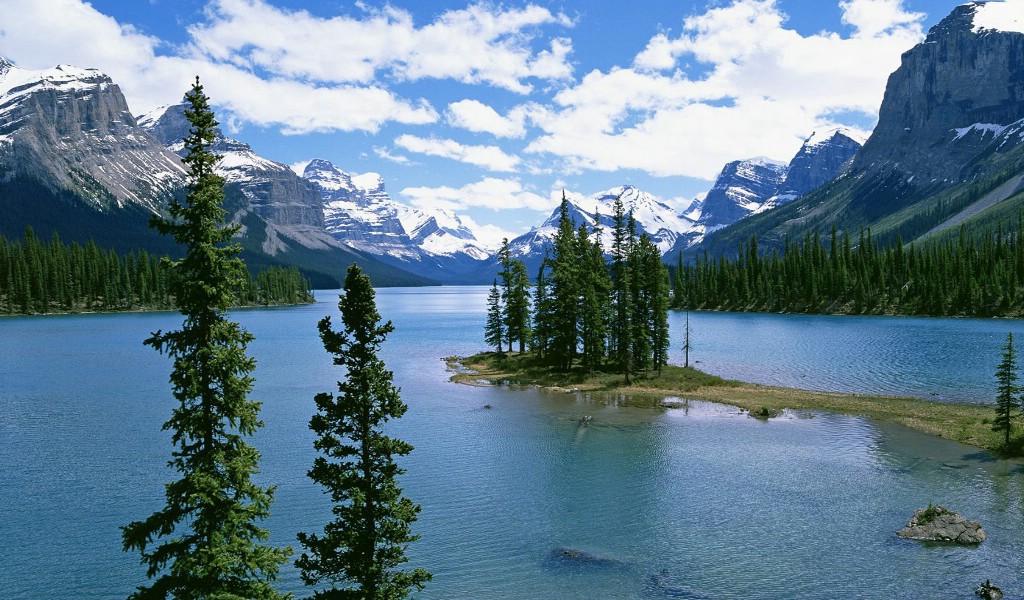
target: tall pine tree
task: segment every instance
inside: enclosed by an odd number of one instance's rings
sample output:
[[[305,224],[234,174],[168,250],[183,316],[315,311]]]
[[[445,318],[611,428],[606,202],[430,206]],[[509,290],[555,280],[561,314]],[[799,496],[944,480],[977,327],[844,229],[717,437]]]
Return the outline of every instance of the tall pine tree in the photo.
[[[348,270],[339,306],[344,330],[334,331],[328,316],[317,324],[325,349],[334,356],[334,364],[345,369],[346,379],[338,382],[338,394],[320,393],[315,398],[318,411],[312,418],[309,426],[319,436],[313,444],[320,453],[308,475],[331,494],[335,519],[327,524],[322,535],[301,533],[297,536],[307,551],[296,562],[307,585],[340,584],[342,588],[319,589],[315,598],[397,599],[406,597],[412,588],[421,589],[432,577],[425,569],[401,570],[407,545],[419,538],[410,529],[421,508],[403,495],[396,478],[405,472],[394,460],[411,452],[412,445],[383,433],[388,420],[400,418],[407,409],[392,381],[393,375],[378,356],[381,345],[393,328],[391,321],[381,324],[369,278],[354,263]]]
[[[487,317],[485,325],[485,342],[495,346],[497,353],[501,354],[504,350],[502,345],[506,335],[505,324],[501,299],[501,293],[498,287],[497,280],[494,280],[487,302]]]
[[[171,431],[175,447],[170,464],[182,477],[166,485],[166,506],[143,521],[134,522],[122,528],[124,550],[139,550],[153,584],[138,589],[133,598],[276,598],[280,595],[270,586],[290,551],[263,545],[269,533],[256,524],[268,516],[274,490],[253,484],[252,477],[258,470],[259,452],[245,441],[261,426],[258,402],[248,400],[255,361],[246,354],[246,346],[254,337],[224,315],[246,271],[237,246],[229,242],[239,227],[224,225],[223,180],[213,172],[219,157],[210,151],[217,123],[198,79],[188,95],[185,114],[192,126],[185,143],[190,180],[184,205],[174,201],[169,208],[170,220],[154,218],[153,227],[186,246],[186,257],[174,263],[170,288],[185,319],[182,329],[165,333],[157,330],[145,343],[175,359],[170,379],[179,404],[163,428]]]
[[[996,370],[997,394],[995,410],[996,414],[992,428],[994,432],[1000,432],[1004,434],[1004,443],[1009,445],[1013,419],[1021,406],[1018,397],[1020,389],[1016,382],[1018,378],[1016,359],[1016,353],[1013,343],[1012,333],[1008,333],[1006,344],[1003,348],[1002,359]]]

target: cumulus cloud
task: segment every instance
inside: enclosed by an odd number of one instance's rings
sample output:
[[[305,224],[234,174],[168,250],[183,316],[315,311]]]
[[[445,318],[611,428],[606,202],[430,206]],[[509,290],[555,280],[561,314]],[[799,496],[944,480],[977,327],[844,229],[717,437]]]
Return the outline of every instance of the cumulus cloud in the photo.
[[[278,8],[262,0],[217,0],[209,5],[204,21],[188,27],[190,40],[175,48],[101,13],[84,0],[0,0],[0,50],[22,67],[37,69],[73,61],[77,66],[101,68],[120,85],[135,112],[141,114],[163,104],[178,102],[197,73],[217,106],[231,111],[221,116],[225,123],[250,123],[265,127],[278,127],[287,134],[340,131],[377,131],[384,123],[427,124],[441,118],[425,98],[403,98],[387,87],[386,79],[409,81],[430,78],[487,84],[522,93],[532,90],[531,80],[551,81],[571,77],[572,69],[567,59],[572,45],[558,37],[545,45],[535,41],[535,32],[543,26],[572,27],[571,19],[531,4],[509,10],[482,4],[443,13],[430,23],[417,28],[408,12],[396,8],[368,9],[358,16],[316,17],[305,11]]]
[[[479,207],[498,210],[524,208],[541,211],[548,211],[557,206],[557,202],[551,197],[542,196],[529,189],[517,179],[503,179],[487,177],[475,182],[456,188],[450,186],[428,187],[409,187],[401,190],[399,194],[407,198],[413,206],[425,208],[443,208],[449,210],[462,210],[472,207]]]
[[[858,36],[874,37],[895,32],[900,28],[908,28],[912,30],[916,27],[920,32],[920,22],[926,16],[920,13],[907,12],[902,5],[902,0],[842,0],[839,5],[841,9],[843,22],[855,28]]]
[[[513,232],[496,225],[486,224],[480,224],[467,215],[463,214],[459,216],[460,221],[473,233],[477,240],[492,250],[497,250],[500,246],[503,239],[511,240],[518,236],[521,232]]]
[[[561,157],[564,168],[610,170],[637,168],[658,176],[680,175],[712,179],[729,160],[761,154],[787,161],[811,131],[835,125],[832,115],[857,113],[873,121],[889,74],[899,66],[900,54],[922,39],[921,15],[903,10],[901,0],[842,0],[843,21],[856,30],[848,37],[829,31],[806,36],[786,27],[786,16],[774,0],[735,0],[730,4],[686,19],[679,37],[658,33],[637,56],[630,67],[591,71],[577,84],[556,94],[553,105],[530,117],[544,132],[527,146],[526,151]],[[691,78],[684,65],[700,64],[700,74]]]
[[[342,15],[330,18],[317,17],[304,10],[291,10],[270,5],[263,0],[216,0],[208,10],[208,21],[189,28],[196,51],[212,60],[226,62],[248,69],[259,69],[274,76],[334,83],[370,83],[384,73],[398,80],[451,79],[466,83],[485,83],[523,94],[533,89],[527,79],[556,80],[569,78],[573,71],[567,59],[572,50],[569,40],[556,37],[546,49],[534,50],[531,29],[547,25],[572,26],[572,22],[565,16],[531,4],[518,8],[504,8],[474,3],[465,9],[445,11],[430,23],[418,28],[409,12],[392,6],[376,9],[362,7],[367,14],[357,17]]]
[[[488,145],[465,145],[450,139],[426,138],[405,134],[395,139],[395,145],[408,151],[451,159],[481,167],[492,171],[503,172],[514,172],[520,163],[520,158],[505,153],[498,146]]]
[[[497,137],[508,138],[522,138],[526,133],[526,118],[530,109],[526,106],[517,107],[504,116],[500,114],[490,106],[474,99],[465,99],[449,104],[445,114],[445,118],[449,125],[480,133],[488,133]]]

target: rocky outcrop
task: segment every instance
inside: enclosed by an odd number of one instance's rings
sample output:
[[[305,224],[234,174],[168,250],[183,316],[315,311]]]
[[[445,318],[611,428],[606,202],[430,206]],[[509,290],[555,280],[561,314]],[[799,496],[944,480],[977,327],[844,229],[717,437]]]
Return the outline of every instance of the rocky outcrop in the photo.
[[[766,158],[755,158],[746,160],[729,162],[723,169],[712,188],[705,197],[701,216],[698,222],[709,229],[724,227],[758,211],[764,202],[776,194],[786,175],[787,165]]]
[[[1018,32],[981,29],[975,25],[975,16],[985,3],[969,2],[958,7],[931,29],[925,41],[903,54],[901,65],[889,78],[880,109],[878,124],[854,162],[853,169],[896,170],[904,180],[913,178],[916,187],[951,184],[971,176],[971,162],[989,147],[994,131],[1019,120],[1024,114],[1024,35]]]
[[[185,172],[178,158],[138,126],[119,87],[106,75],[97,70],[60,65],[49,70],[33,71],[20,69],[0,57],[0,180],[19,178],[42,182],[55,191],[67,190],[102,211],[131,204],[156,212],[183,185]]]
[[[984,541],[986,537],[980,523],[965,518],[959,514],[940,505],[930,505],[926,508],[917,510],[905,527],[897,532],[897,536],[902,538],[923,541],[946,542],[969,545],[976,545]]]
[[[822,132],[816,132],[806,139],[800,149],[790,162],[787,168],[785,177],[776,195],[791,197],[799,197],[810,193],[848,170],[854,157],[863,145],[863,138],[846,128],[836,128]]]
[[[226,137],[218,127],[211,150],[222,157],[215,170],[223,177],[229,190],[235,188],[248,203],[243,212],[250,212],[277,227],[324,230],[324,213],[318,190],[287,166],[261,157],[246,143]],[[191,126],[184,115],[184,106],[180,104],[161,108],[140,118],[139,124],[169,149],[183,156],[185,151],[182,141],[188,134]]]
[[[975,595],[984,600],[1002,600],[1003,594],[1001,588],[991,583],[990,580],[987,580],[975,589]]]

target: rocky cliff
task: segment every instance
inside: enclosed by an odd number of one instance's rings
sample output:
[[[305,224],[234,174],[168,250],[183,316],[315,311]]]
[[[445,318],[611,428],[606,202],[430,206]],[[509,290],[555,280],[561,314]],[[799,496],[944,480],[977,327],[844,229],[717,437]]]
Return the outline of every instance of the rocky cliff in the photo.
[[[967,180],[976,175],[975,160],[988,149],[996,132],[1022,118],[1024,109],[1024,35],[1016,31],[993,29],[986,19],[990,6],[1003,3],[970,2],[956,8],[952,13],[931,29],[925,41],[904,53],[900,67],[889,77],[876,128],[854,162],[854,170],[895,171],[916,189],[946,186]]]
[[[970,2],[959,6],[929,31],[926,40],[903,54],[901,65],[888,79],[876,127],[847,170],[823,186],[796,201],[742,221],[705,238],[704,248],[718,254],[734,254],[738,242],[758,234],[763,250],[781,246],[783,238],[798,239],[811,232],[827,235],[832,226],[852,232],[870,228],[875,239],[883,244],[928,239],[954,234],[961,225],[980,229],[1014,221],[1023,204],[1021,175],[1024,170],[1024,39],[1024,23],[1012,11],[1019,11],[1019,1],[1009,2]]]
[[[81,69],[65,65],[42,71],[23,70],[0,58],[0,180],[24,179],[39,182],[55,192],[69,192],[100,211],[135,204],[151,211],[158,210],[183,183],[184,171],[177,157],[137,125],[118,86],[106,75],[94,69]]]

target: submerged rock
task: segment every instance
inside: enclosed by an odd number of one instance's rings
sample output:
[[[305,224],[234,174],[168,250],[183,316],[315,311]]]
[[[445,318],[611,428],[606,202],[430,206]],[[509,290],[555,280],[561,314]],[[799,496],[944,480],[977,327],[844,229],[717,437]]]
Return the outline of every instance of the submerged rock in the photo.
[[[626,562],[617,559],[600,556],[586,551],[563,547],[559,547],[552,550],[547,557],[546,564],[551,567],[594,567],[610,569],[623,569],[629,566]]]
[[[985,600],[1000,600],[1004,597],[1002,591],[998,586],[991,584],[990,580],[987,580],[975,590],[975,594],[979,597]]]
[[[748,413],[749,416],[764,420],[775,418],[781,415],[782,411],[778,409],[766,406],[761,406],[760,408],[750,409]]]
[[[667,569],[662,569],[659,574],[651,575],[645,590],[650,595],[654,595],[669,598],[673,598],[691,600],[707,600],[708,597],[692,590],[686,586],[676,583],[670,575]]]
[[[896,533],[901,538],[924,541],[947,542],[970,545],[979,544],[986,539],[986,535],[982,528],[980,523],[965,518],[959,514],[940,505],[930,505],[926,508],[917,510],[906,526]]]

